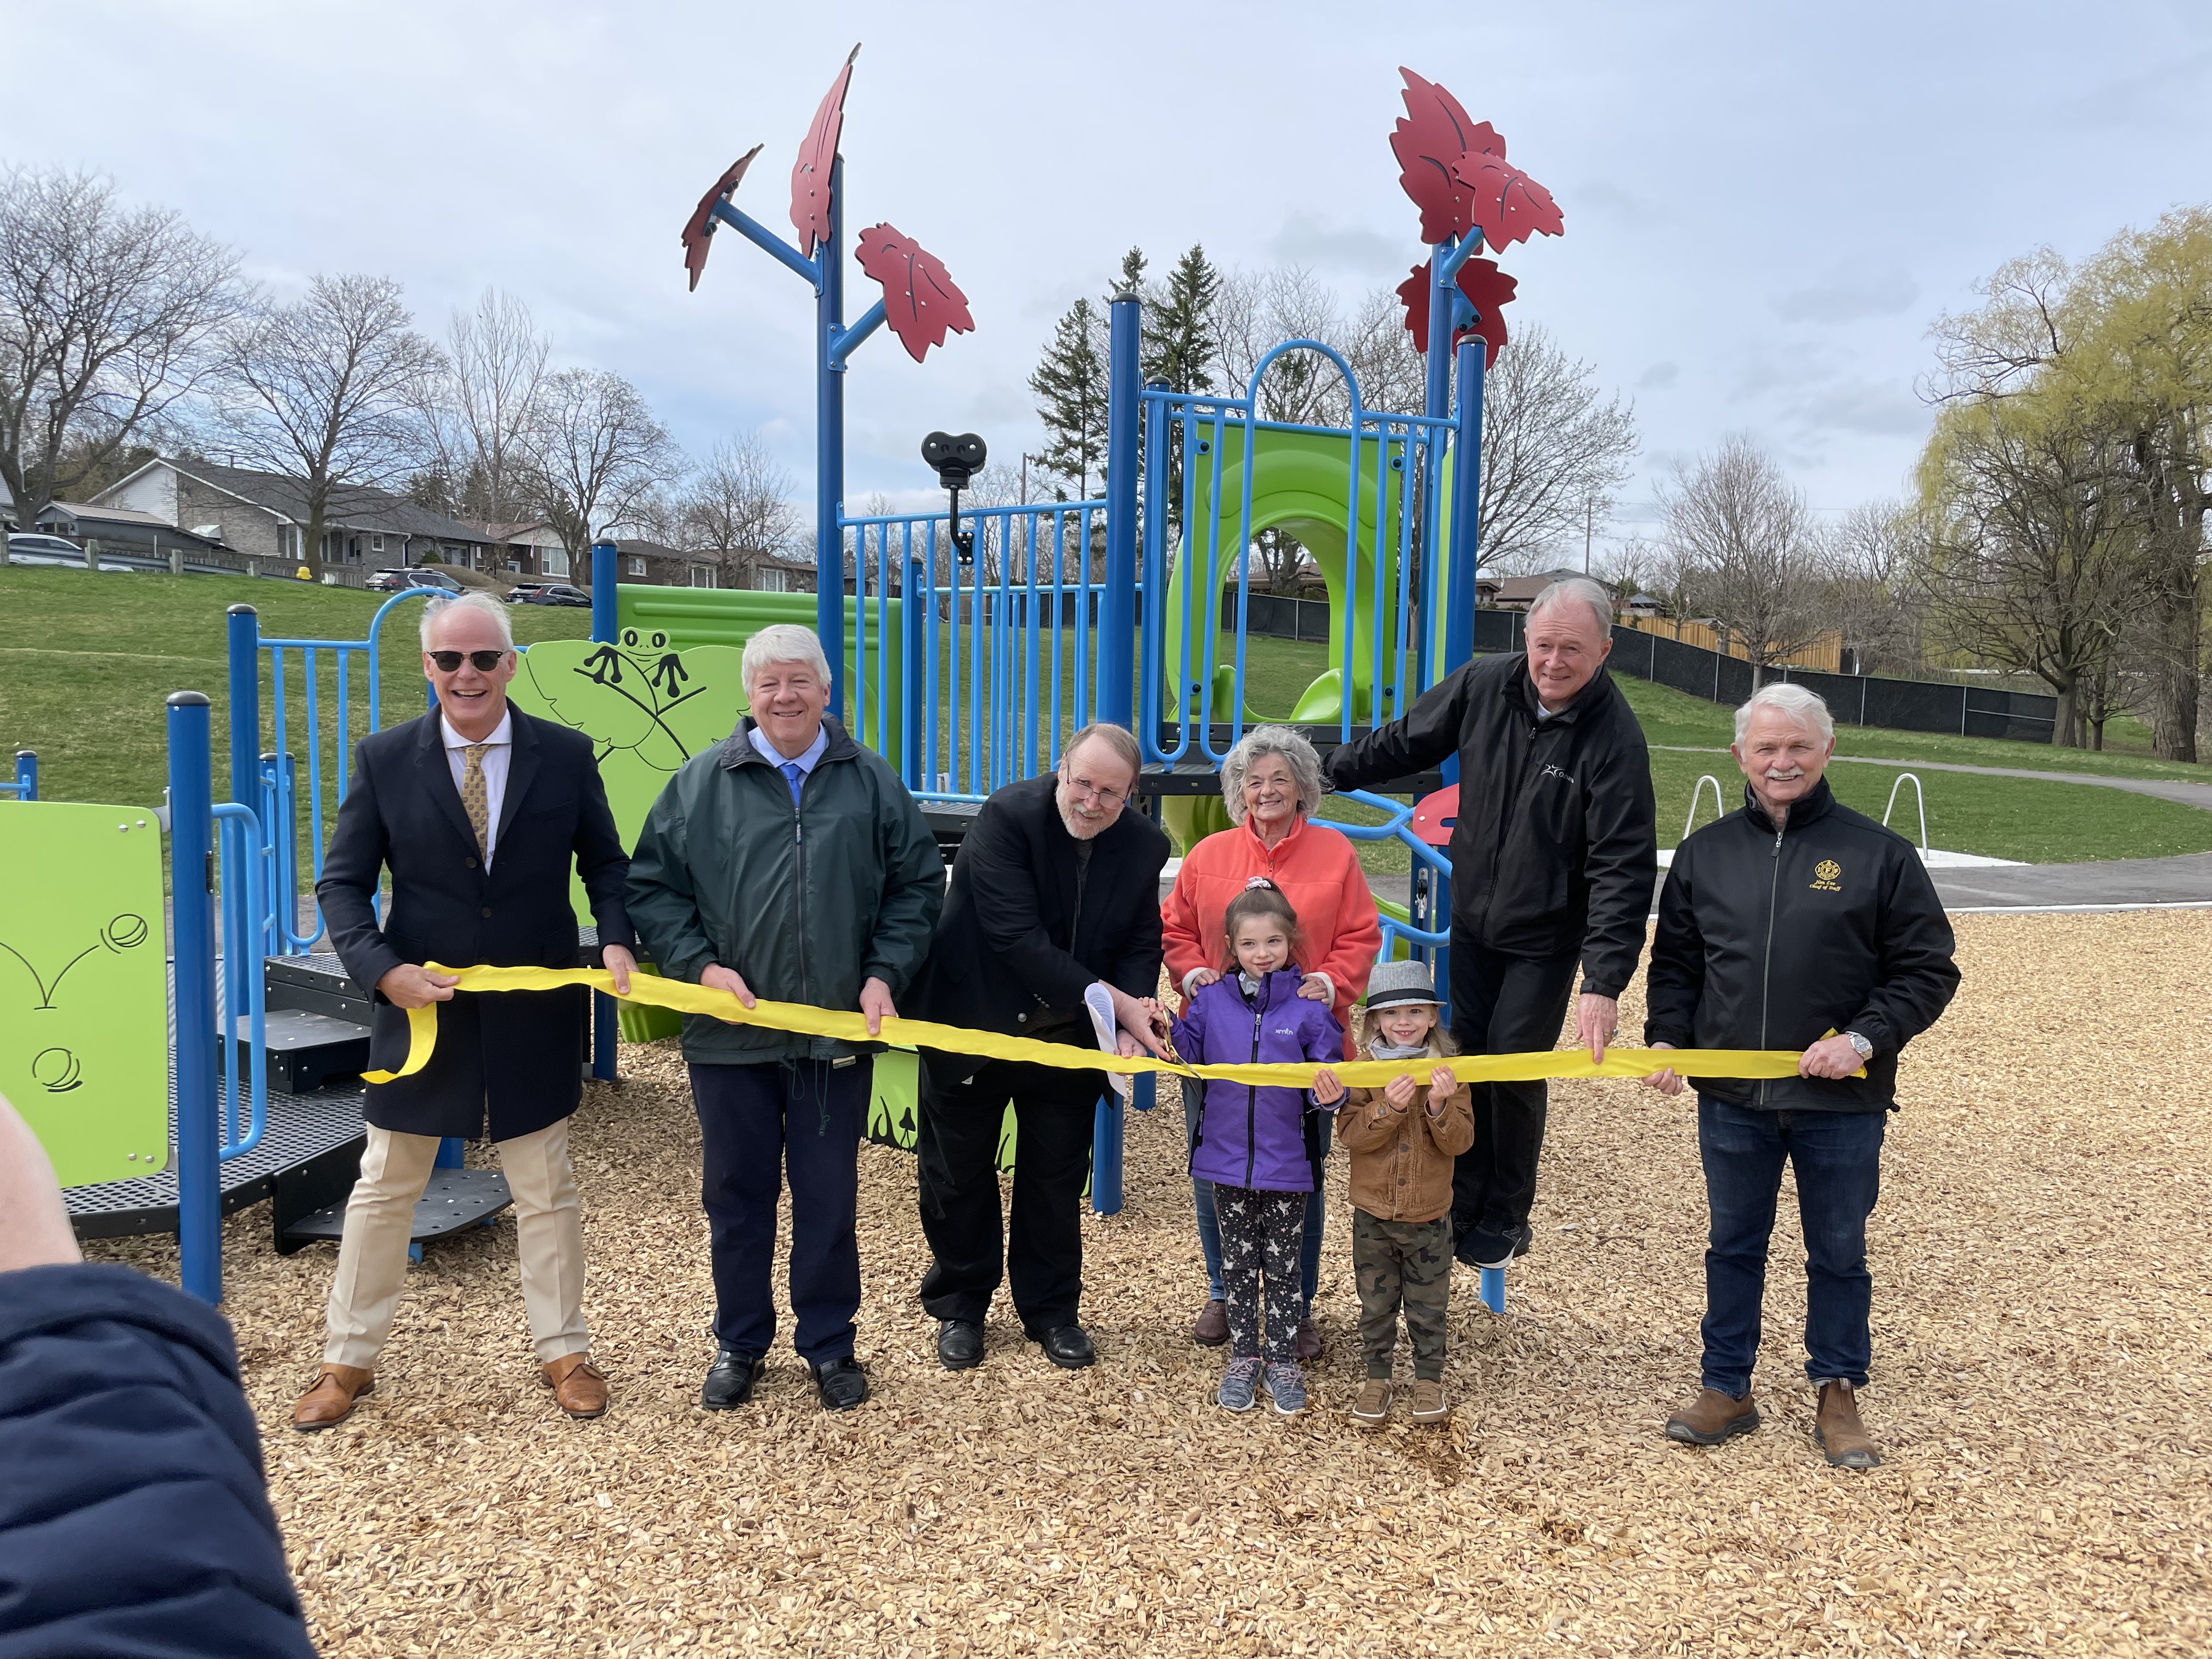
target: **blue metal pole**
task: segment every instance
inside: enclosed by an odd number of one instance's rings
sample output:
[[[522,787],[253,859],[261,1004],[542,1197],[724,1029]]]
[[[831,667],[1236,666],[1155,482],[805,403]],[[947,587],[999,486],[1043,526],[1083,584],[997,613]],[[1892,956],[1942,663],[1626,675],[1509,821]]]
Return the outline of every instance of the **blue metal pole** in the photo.
[[[934,594],[925,556],[902,551],[901,615],[903,639],[902,672],[902,769],[905,784],[911,792],[934,787],[926,775],[923,737],[925,720],[932,713],[927,708],[926,656],[933,641],[925,635],[925,629],[933,633],[935,623]],[[910,548],[912,526],[908,526],[904,539]]]
[[[1122,1143],[1123,1119],[1119,1096],[1109,1088],[1097,1102],[1094,1115],[1094,1143],[1091,1199],[1094,1212],[1102,1215],[1119,1214],[1123,1206],[1122,1178]]]
[[[1449,550],[1445,608],[1444,650],[1439,676],[1451,672],[1471,659],[1479,552],[1477,539],[1481,424],[1486,349],[1482,340],[1471,338],[1457,347],[1458,409],[1453,449],[1453,502],[1449,523],[1444,527]]]
[[[178,691],[167,700],[175,991],[173,1082],[177,1107],[175,1162],[181,1278],[184,1290],[212,1304],[222,1302],[222,1282],[213,922],[211,887],[212,799],[210,699],[198,691]]]
[[[838,522],[843,493],[844,416],[842,366],[832,361],[842,325],[842,164],[841,157],[833,163],[829,215],[830,234],[817,247],[817,631],[830,668],[831,683],[829,714],[842,719],[844,714],[845,651],[842,532]]]
[[[21,801],[35,801],[37,798],[38,763],[36,753],[29,750],[18,750],[15,757],[15,766],[16,799]]]
[[[595,540],[592,550],[592,641],[612,645],[618,639],[618,545],[611,539]],[[611,1079],[615,1075],[614,1033],[617,1015],[615,1000],[596,990],[592,994],[593,1044],[592,1066],[593,1076]],[[441,1152],[440,1164],[445,1167],[461,1167],[461,1149],[459,1141],[449,1141]],[[453,1152],[450,1164],[445,1159],[447,1148]]]
[[[1505,1310],[1505,1271],[1499,1268],[1480,1268],[1479,1272],[1479,1297],[1492,1313],[1502,1315]]]
[[[1138,534],[1140,301],[1132,295],[1115,300],[1110,306],[1105,590],[1100,601],[1098,718],[1127,726],[1132,725],[1135,661],[1134,598],[1138,573]]]
[[[458,1169],[465,1166],[465,1139],[460,1137],[443,1137],[441,1140],[438,1151],[434,1158],[434,1167],[441,1169]]]
[[[613,644],[618,636],[618,546],[612,539],[596,540],[592,546],[592,639],[595,643]]]
[[[259,803],[259,768],[258,624],[256,607],[239,603],[228,608],[228,643],[230,801],[258,810]]]

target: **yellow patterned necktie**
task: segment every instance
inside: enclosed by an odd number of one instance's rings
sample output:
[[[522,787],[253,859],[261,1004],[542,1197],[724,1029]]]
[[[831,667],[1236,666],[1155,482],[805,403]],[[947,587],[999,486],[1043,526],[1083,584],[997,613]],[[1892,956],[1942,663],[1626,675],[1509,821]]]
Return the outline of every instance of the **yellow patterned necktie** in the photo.
[[[477,744],[465,746],[465,773],[460,793],[465,809],[475,834],[480,856],[488,861],[488,841],[489,827],[487,785],[482,769],[482,758],[489,744]]]

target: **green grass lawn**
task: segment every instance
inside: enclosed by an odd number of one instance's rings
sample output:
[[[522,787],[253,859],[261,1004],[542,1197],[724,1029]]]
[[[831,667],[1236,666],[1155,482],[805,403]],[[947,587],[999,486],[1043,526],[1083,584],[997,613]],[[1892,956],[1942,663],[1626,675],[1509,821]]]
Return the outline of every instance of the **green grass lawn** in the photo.
[[[234,602],[255,605],[264,636],[360,638],[385,596],[271,580],[107,574],[14,566],[0,568],[0,758],[26,746],[40,751],[42,793],[53,799],[155,805],[167,776],[163,698],[182,688],[210,696],[218,794],[227,789],[225,611]],[[2212,851],[2212,813],[2160,800],[2082,786],[1924,771],[1930,842],[1946,849],[2042,862]],[[1661,846],[1676,843],[1698,776],[1717,775],[1730,810],[1740,797],[1740,775],[1723,750],[1732,732],[1729,710],[1624,676],[1620,683],[1652,744]],[[2212,769],[2033,744],[1844,726],[1838,729],[1839,754],[2212,781]],[[1248,702],[1263,714],[1284,712],[1329,661],[1322,645],[1255,637],[1247,647]],[[415,632],[411,604],[388,622],[383,644],[392,658],[380,713],[386,725],[422,712],[424,697],[410,666]],[[1896,772],[1889,767],[1837,766],[1830,778],[1844,801],[1880,817]],[[526,606],[511,612],[520,643],[588,635],[588,611]],[[295,657],[287,699],[290,746],[305,755],[306,703]],[[1406,869],[1406,849],[1391,842],[1363,844],[1363,858],[1376,873]],[[1917,836],[1909,785],[1893,822]],[[355,672],[353,731],[368,729],[359,672]],[[1338,801],[1331,816],[1371,822],[1377,814]],[[334,668],[325,664],[320,684],[325,708],[334,689]],[[264,697],[263,746],[273,741],[273,713]]]

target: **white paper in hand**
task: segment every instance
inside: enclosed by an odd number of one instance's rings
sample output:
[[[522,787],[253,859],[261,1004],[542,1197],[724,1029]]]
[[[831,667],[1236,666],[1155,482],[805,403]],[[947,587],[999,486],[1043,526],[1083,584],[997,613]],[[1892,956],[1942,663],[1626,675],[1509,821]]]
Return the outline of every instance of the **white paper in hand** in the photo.
[[[1101,981],[1088,985],[1084,994],[1084,1004],[1091,1017],[1101,1051],[1109,1054],[1119,1054],[1119,1029],[1109,988]],[[1126,1103],[1132,1097],[1132,1078],[1123,1073],[1108,1073],[1110,1085]]]

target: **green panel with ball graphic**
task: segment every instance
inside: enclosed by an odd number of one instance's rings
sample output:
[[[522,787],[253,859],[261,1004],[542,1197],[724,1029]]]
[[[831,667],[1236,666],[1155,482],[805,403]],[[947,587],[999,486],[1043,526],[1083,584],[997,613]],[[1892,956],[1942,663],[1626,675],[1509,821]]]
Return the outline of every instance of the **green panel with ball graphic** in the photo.
[[[37,1134],[65,1188],[155,1173],[168,1164],[168,1028],[161,833],[153,813],[146,808],[41,802],[0,804],[0,1088]]]

